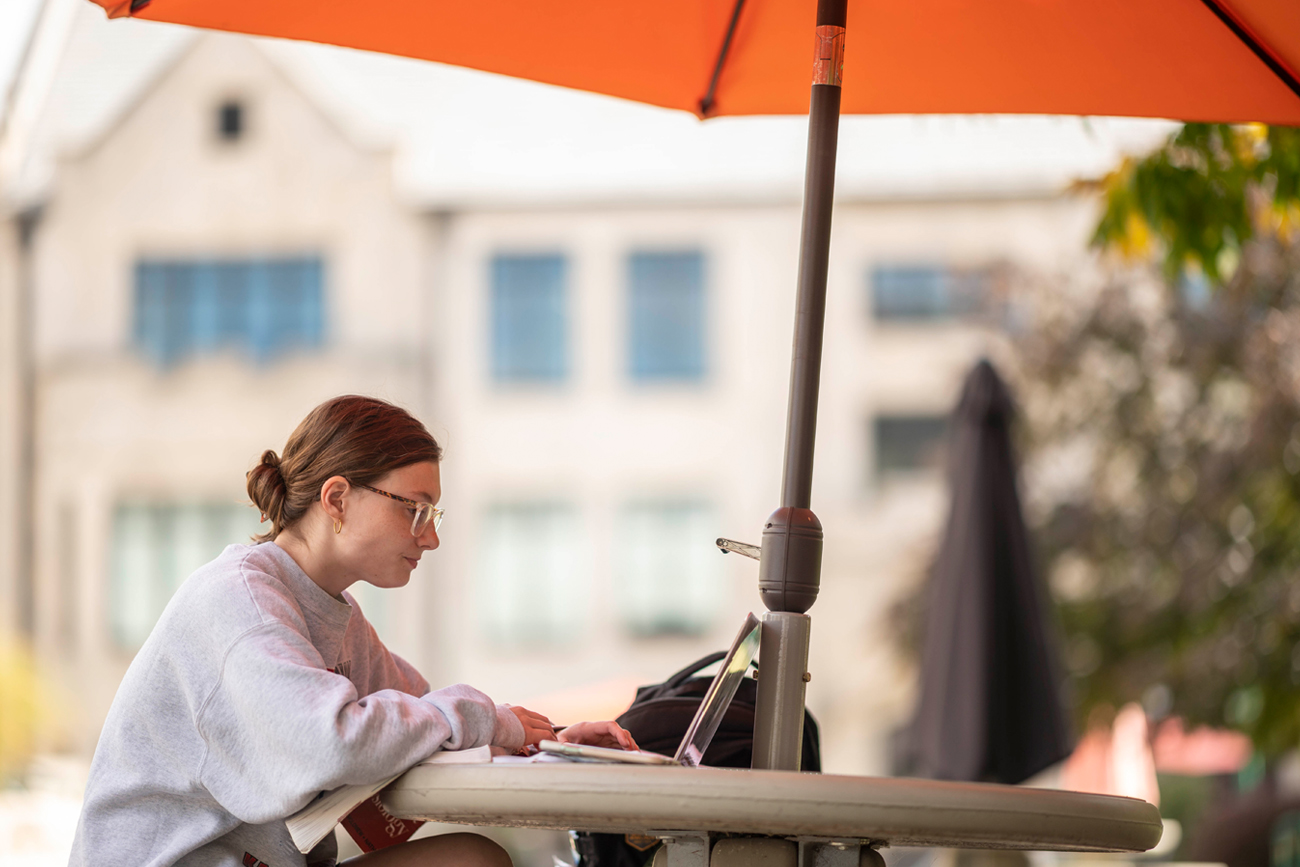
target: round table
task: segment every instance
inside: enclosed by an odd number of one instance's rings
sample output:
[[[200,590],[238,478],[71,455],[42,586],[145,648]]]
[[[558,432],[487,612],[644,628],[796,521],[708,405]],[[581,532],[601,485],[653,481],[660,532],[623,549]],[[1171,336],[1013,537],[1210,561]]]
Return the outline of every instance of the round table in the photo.
[[[416,766],[383,792],[384,805],[394,816],[463,824],[636,833],[673,832],[720,833],[852,839],[892,845],[1075,851],[1144,851],[1158,844],[1162,829],[1158,809],[1144,801],[1128,798],[997,785],[770,771],[574,763],[497,764]]]

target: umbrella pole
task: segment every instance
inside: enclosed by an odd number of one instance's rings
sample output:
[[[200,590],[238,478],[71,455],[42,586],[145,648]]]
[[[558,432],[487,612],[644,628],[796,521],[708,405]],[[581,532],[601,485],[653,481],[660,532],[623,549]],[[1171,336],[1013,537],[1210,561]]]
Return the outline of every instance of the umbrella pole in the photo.
[[[826,287],[837,145],[847,0],[818,0],[799,271],[781,505],[765,522],[760,567],[760,595],[769,610],[762,625],[753,760],[753,768],[800,770],[810,622],[806,612],[816,600],[820,581],[822,528],[810,505],[825,312]]]

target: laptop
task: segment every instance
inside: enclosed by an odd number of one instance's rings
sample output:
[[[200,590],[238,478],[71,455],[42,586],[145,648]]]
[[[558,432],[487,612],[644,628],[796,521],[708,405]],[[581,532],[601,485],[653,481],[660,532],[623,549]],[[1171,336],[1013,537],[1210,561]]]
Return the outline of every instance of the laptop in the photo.
[[[645,751],[628,751],[610,748],[543,740],[539,745],[541,752],[581,761],[613,762],[635,764],[680,765],[697,768],[703,757],[758,650],[761,622],[750,612],[739,631],[713,680],[673,757]]]

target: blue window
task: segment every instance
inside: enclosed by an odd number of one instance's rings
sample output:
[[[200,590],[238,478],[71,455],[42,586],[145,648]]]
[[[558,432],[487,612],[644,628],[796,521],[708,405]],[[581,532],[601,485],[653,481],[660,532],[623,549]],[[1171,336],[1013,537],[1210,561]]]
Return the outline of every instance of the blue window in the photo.
[[[635,380],[699,380],[705,375],[705,336],[704,257],[700,251],[678,252],[641,252],[630,255],[629,342],[629,374]]]
[[[977,270],[965,271],[942,266],[918,264],[877,265],[870,271],[869,284],[872,314],[879,320],[923,321],[967,317],[982,312],[988,303],[990,272]]]
[[[566,291],[566,260],[561,254],[541,255],[497,255],[491,262],[491,369],[493,379],[499,382],[560,382],[568,374]]]
[[[290,350],[317,347],[322,342],[324,326],[323,295],[323,264],[318,257],[233,260],[143,260],[136,265],[134,338],[138,347],[157,363],[167,367],[187,357],[231,348],[245,352],[261,363]]]

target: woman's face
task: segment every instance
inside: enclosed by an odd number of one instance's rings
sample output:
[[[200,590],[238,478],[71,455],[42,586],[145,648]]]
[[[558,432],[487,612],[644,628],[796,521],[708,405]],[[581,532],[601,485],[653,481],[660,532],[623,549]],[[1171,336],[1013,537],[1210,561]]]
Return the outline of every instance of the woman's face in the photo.
[[[406,586],[423,553],[438,548],[439,538],[431,520],[418,537],[412,535],[411,530],[415,509],[411,506],[352,484],[347,492],[342,530],[336,537],[339,553],[352,577],[382,588]],[[371,487],[417,502],[437,504],[441,495],[439,466],[432,461],[407,466],[391,472],[372,483]]]

